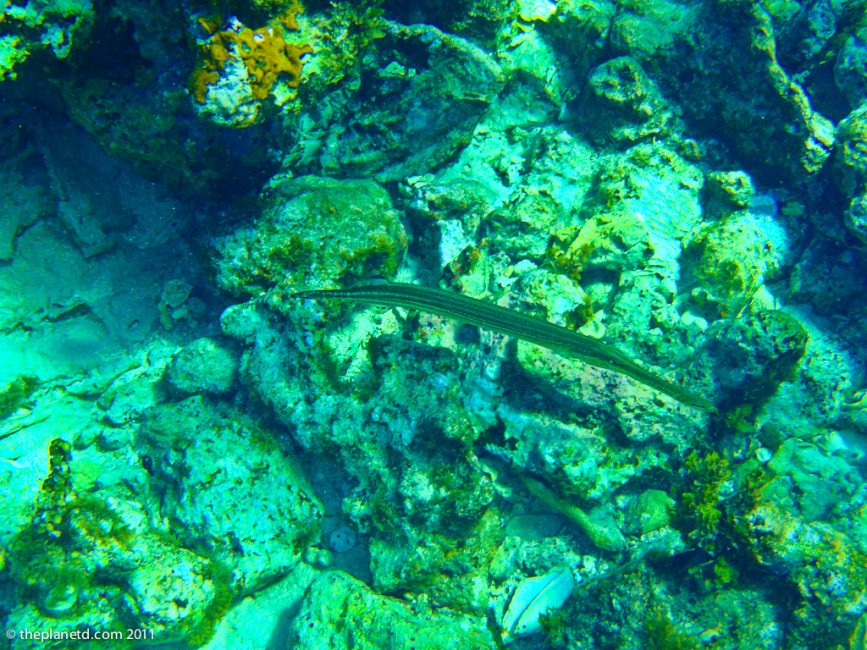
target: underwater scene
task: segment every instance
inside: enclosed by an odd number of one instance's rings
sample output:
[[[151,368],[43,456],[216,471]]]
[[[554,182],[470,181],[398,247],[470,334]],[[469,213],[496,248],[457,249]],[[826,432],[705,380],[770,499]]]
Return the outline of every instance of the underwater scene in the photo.
[[[508,650],[867,649],[867,0],[1,0],[0,19],[0,649],[145,648],[228,650]]]

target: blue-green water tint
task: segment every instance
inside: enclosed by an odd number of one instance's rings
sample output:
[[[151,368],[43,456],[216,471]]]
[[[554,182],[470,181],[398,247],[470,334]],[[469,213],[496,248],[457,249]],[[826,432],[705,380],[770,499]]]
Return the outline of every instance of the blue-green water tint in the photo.
[[[105,647],[306,648],[862,647],[867,641],[867,535],[863,523],[867,389],[863,365],[867,174],[863,3],[809,3],[503,0],[329,3],[253,0],[159,8],[133,2],[17,2],[0,10],[0,490],[0,611],[10,648],[69,647],[72,632],[120,634]],[[403,302],[368,308],[291,297],[306,290],[368,286],[379,277],[499,305],[584,340],[603,340],[714,403],[720,413],[703,413],[660,396],[650,386],[484,331],[459,330],[446,304],[418,311]]]

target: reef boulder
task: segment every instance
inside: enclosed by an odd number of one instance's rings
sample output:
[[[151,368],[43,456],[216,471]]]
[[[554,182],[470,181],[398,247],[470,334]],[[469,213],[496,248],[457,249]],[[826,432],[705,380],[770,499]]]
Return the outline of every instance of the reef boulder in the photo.
[[[263,194],[264,213],[252,223],[216,240],[215,251],[218,284],[223,289],[239,297],[256,297],[268,291],[274,307],[283,310],[291,292],[304,288],[340,285],[355,279],[376,276],[389,277],[394,274],[407,246],[407,235],[387,191],[375,182],[367,180],[339,180],[310,176],[293,179],[280,176],[273,178]]]
[[[289,647],[316,648],[368,647],[373,648],[415,648],[419,650],[430,650],[452,648],[494,648],[495,644],[483,621],[447,610],[436,610],[420,602],[412,603],[377,594],[361,582],[341,572],[329,572],[314,581],[301,604],[301,610],[291,623]]]
[[[381,181],[398,180],[430,170],[448,159],[468,143],[480,118],[502,87],[500,68],[491,56],[468,41],[424,24],[406,26],[389,22],[382,39],[367,53],[361,78],[354,80],[352,92],[343,87],[297,115],[289,115],[282,129],[285,134],[283,165],[285,169],[350,176],[373,176]]]

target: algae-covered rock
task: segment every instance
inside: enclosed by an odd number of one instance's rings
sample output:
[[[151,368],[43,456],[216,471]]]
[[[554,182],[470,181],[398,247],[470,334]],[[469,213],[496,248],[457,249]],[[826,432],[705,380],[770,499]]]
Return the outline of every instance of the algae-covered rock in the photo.
[[[353,647],[366,648],[415,648],[419,650],[434,650],[454,648],[480,649],[496,647],[483,619],[470,617],[450,610],[438,610],[418,601],[411,603],[378,594],[359,581],[339,572],[329,572],[314,581],[301,604],[301,609],[290,625],[289,647],[320,649]]]
[[[860,357],[851,346],[843,343],[836,337],[830,335],[805,318],[801,322],[801,327],[809,334],[809,341],[802,361],[797,364],[792,381],[782,383],[765,410],[764,419],[788,435],[793,431],[804,432],[827,428],[833,431],[840,428],[837,422],[846,417],[847,402],[850,398],[856,411],[859,407],[857,401],[860,394],[858,387],[863,385]]]
[[[815,110],[805,89],[781,65],[777,57],[774,23],[763,3],[748,1],[715,0],[699,4],[690,10],[678,4],[675,11],[689,18],[671,22],[659,29],[667,35],[661,46],[646,52],[643,35],[627,42],[630,53],[638,58],[670,99],[677,99],[687,118],[708,124],[731,140],[741,158],[770,178],[796,179],[819,172],[829,157],[834,140],[833,124]]]
[[[561,74],[568,73],[576,79],[584,79],[589,69],[600,61],[600,57],[604,56],[611,30],[612,19],[621,9],[609,0],[580,1],[576,0],[561,0],[555,3],[541,2],[537,3],[542,8],[556,4],[556,11],[539,25],[539,31],[556,46],[554,52],[559,55],[559,64],[562,69]],[[510,41],[506,45],[513,46]]]
[[[158,179],[162,187],[168,186],[175,195],[202,197],[201,192],[226,195],[257,190],[276,168],[267,158],[267,147],[263,134],[248,128],[242,141],[229,129],[221,129],[192,118],[187,80],[195,65],[195,39],[204,28],[199,21],[201,6],[183,6],[163,1],[149,3],[127,0],[107,5],[89,0],[32,0],[28,5],[56,7],[66,14],[58,20],[49,14],[44,22],[59,41],[72,33],[70,58],[76,65],[62,67],[45,87],[56,87],[69,120],[82,126],[110,155],[132,162],[138,171],[150,179]],[[75,30],[81,21],[73,22],[73,9],[86,5],[88,22],[86,45]],[[178,211],[163,223],[181,219],[185,211]],[[102,192],[111,190],[111,182],[102,185]],[[78,155],[79,165],[90,157]],[[91,203],[95,208],[103,202],[97,199]]]
[[[470,446],[479,433],[462,404],[456,353],[441,347],[416,343],[382,334],[393,318],[360,313],[347,319],[336,319],[319,335],[299,332],[273,321],[262,305],[245,304],[226,311],[224,326],[247,345],[242,364],[242,381],[288,427],[297,445],[338,459],[356,484],[344,499],[342,508],[360,534],[370,540],[374,583],[388,591],[407,590],[437,594],[438,602],[484,609],[484,597],[465,580],[468,565],[483,573],[486,557],[496,545],[499,517],[485,513],[496,497],[491,477],[479,467]],[[441,319],[422,320],[428,337],[435,342],[443,336]],[[477,532],[482,517],[492,521],[484,537]],[[452,552],[460,539],[467,553]],[[466,542],[470,534],[480,537],[478,545]],[[372,334],[373,338],[364,345],[362,340]]]
[[[799,260],[793,267],[789,276],[788,297],[790,301],[801,304],[808,304],[815,313],[824,316],[847,313],[857,313],[866,306],[861,303],[867,277],[864,257],[850,254],[838,255],[839,245],[833,242],[818,242],[804,251]]]
[[[838,52],[834,66],[834,78],[836,86],[846,97],[853,109],[859,107],[867,98],[867,25],[861,25],[856,32],[848,37]]]
[[[173,388],[182,393],[189,393],[203,392],[215,394],[223,394],[231,391],[235,384],[237,376],[238,358],[237,352],[226,342],[204,337],[192,342],[175,355],[168,367],[166,377]]]
[[[176,278],[170,280],[163,286],[158,307],[160,318],[160,325],[167,330],[173,330],[178,323],[196,324],[196,312],[201,310],[196,309],[196,300],[192,297],[193,285],[182,279]]]
[[[600,338],[644,362],[669,367],[680,365],[685,368],[690,354],[688,327],[674,302],[685,281],[681,274],[681,256],[685,243],[700,224],[702,215],[701,199],[702,175],[697,167],[662,143],[642,143],[621,154],[612,154],[604,159],[602,172],[598,175],[595,198],[604,205],[579,226],[568,227],[555,234],[549,252],[550,261],[556,270],[579,282],[589,300],[574,308],[586,319],[592,316],[592,322],[583,328],[583,333]],[[569,393],[583,393],[582,400],[591,391],[577,385]]]
[[[851,113],[837,126],[837,144],[835,151],[833,172],[835,180],[842,191],[849,197],[854,197],[867,190],[867,106],[862,106]]]
[[[710,316],[734,317],[749,306],[750,302],[767,281],[775,278],[791,261],[789,236],[780,223],[758,205],[753,209],[741,210],[705,226],[691,241],[684,264],[686,272],[694,277],[701,285],[692,291],[692,299],[698,308]]]
[[[38,51],[50,50],[58,60],[66,58],[74,48],[81,47],[81,42],[86,40],[95,19],[95,13],[92,0],[28,0],[24,2],[6,3],[0,11],[0,22],[4,23],[4,34],[0,40],[0,81],[17,77],[16,66]]]
[[[85,129],[97,142],[114,156],[131,163],[137,172],[148,178],[157,178],[176,195],[199,198],[204,191],[227,196],[257,191],[276,168],[265,156],[267,146],[261,134],[246,130],[243,151],[239,151],[231,131],[224,132],[213,128],[202,128],[201,124],[185,117],[189,100],[182,75],[186,69],[164,61],[148,62],[135,58],[125,64],[139,63],[138,69],[125,71],[131,75],[140,74],[142,81],[158,77],[163,84],[116,84],[101,78],[84,77],[68,80],[61,87],[71,118]],[[169,50],[175,57],[188,55],[177,50],[177,42]],[[152,12],[178,18],[173,11]]]
[[[751,533],[748,542],[757,561],[787,579],[797,590],[801,599],[796,610],[798,618],[808,623],[795,632],[800,636],[814,634],[804,640],[806,646],[842,643],[860,615],[867,611],[867,554],[847,536],[825,522],[807,522],[794,513],[770,503],[759,503],[749,515]],[[832,627],[822,626],[816,618],[835,622]]]
[[[346,284],[353,279],[374,276],[392,276],[403,257],[407,243],[406,233],[386,191],[370,180],[338,180],[315,177],[292,179],[278,177],[272,180],[264,196],[264,214],[252,224],[216,241],[217,282],[225,290],[237,296],[256,296],[269,290],[275,307],[285,310],[290,303],[289,293],[303,288]]]
[[[765,402],[774,393],[782,382],[795,380],[794,370],[806,351],[808,333],[801,323],[791,315],[778,310],[758,310],[742,316],[734,321],[718,321],[710,330],[705,352],[717,382],[718,401],[728,406]]]
[[[246,345],[253,344],[258,333],[265,329],[267,321],[267,311],[254,301],[250,301],[230,306],[225,309],[220,317],[220,325],[224,334]]]
[[[592,431],[573,424],[569,425],[543,413],[518,412],[501,405],[497,412],[505,427],[504,438],[508,443],[503,451],[516,466],[545,477],[557,487],[567,502],[578,499],[582,500],[599,501],[619,487],[633,474],[630,469],[609,467],[603,455],[606,442]]]
[[[336,394],[326,394],[312,404],[308,404],[304,398],[307,391],[323,390],[330,385],[323,370],[311,371],[304,357],[297,351],[303,344],[300,333],[285,334],[272,314],[261,305],[251,302],[230,308],[224,322],[224,328],[229,335],[243,335],[246,346],[242,355],[239,378],[242,385],[271,411],[275,417],[293,430],[293,439],[305,450],[320,450],[334,432],[351,438],[361,427],[361,406],[349,402]],[[323,428],[320,423],[331,421],[338,412],[347,424],[350,420],[355,424],[336,430]],[[334,366],[322,361],[325,370],[333,370]]]
[[[666,648],[693,649],[702,647],[702,641],[712,640],[713,646],[730,650],[748,647],[777,647],[783,637],[783,628],[776,620],[774,603],[762,590],[747,588],[701,590],[682,572],[661,583],[661,575],[648,563],[641,564],[599,576],[576,587],[575,593],[558,615],[543,623],[543,630],[552,645],[563,647],[597,647],[601,635],[615,629],[618,645],[639,648]]]
[[[535,85],[508,87],[501,93],[479,127],[475,136],[454,164],[434,174],[409,179],[407,191],[410,195],[409,212],[415,223],[422,225],[434,224],[440,232],[430,237],[455,244],[442,261],[460,277],[465,287],[477,290],[480,279],[466,276],[484,273],[493,265],[525,260],[541,261],[545,255],[550,235],[572,221],[572,211],[580,207],[590,191],[596,166],[591,148],[587,143],[563,130],[545,124],[546,114],[556,109]],[[446,229],[456,230],[456,222],[465,240],[458,244]],[[478,245],[480,235],[485,245]]]
[[[231,587],[231,572],[227,567],[170,542],[165,542],[157,536],[143,539],[142,557],[152,558],[131,571],[122,615],[134,617],[144,629],[161,630],[163,638],[185,639],[193,646],[209,638],[215,625],[225,613],[235,594]]]
[[[627,516],[628,529],[632,532],[642,535],[667,527],[670,523],[672,513],[675,502],[665,491],[657,489],[648,489],[638,495],[631,501]]]
[[[413,524],[403,523],[399,532],[395,530],[397,522],[391,522],[390,529],[379,523],[380,531],[372,537],[370,548],[373,586],[382,593],[412,593],[425,594],[431,601],[441,606],[482,616],[489,604],[488,575],[504,538],[504,522],[502,514],[496,507],[491,507],[471,525],[458,527],[429,526],[417,519]]]
[[[852,199],[848,208],[844,213],[844,221],[845,225],[850,232],[864,244],[867,244],[867,190]]]
[[[307,484],[299,467],[280,448],[276,440],[248,417],[228,407],[195,396],[178,403],[155,409],[139,432],[139,444],[155,459],[152,470],[155,477],[152,489],[157,493],[175,525],[173,533],[190,545],[207,544],[214,558],[234,569],[233,586],[238,591],[254,590],[286,573],[300,560],[307,545],[318,538],[322,507]]]
[[[13,608],[7,622],[17,628],[38,629],[50,628],[67,633],[91,624],[106,630],[118,630],[134,623],[169,641],[187,640],[193,645],[207,637],[233,597],[228,570],[222,564],[180,544],[177,539],[151,523],[150,513],[158,509],[146,497],[147,474],[143,464],[131,463],[127,451],[105,454],[92,449],[78,451],[62,439],[54,439],[49,446],[49,473],[42,483],[29,523],[8,541],[4,540],[4,557],[8,570],[8,588],[17,594],[21,605]],[[68,648],[68,638],[50,640],[45,647]],[[20,647],[31,647],[24,638]]]
[[[144,411],[165,399],[165,390],[161,386],[161,380],[171,359],[171,350],[155,347],[138,364],[131,363],[120,371],[98,392],[99,396],[97,404],[103,411],[105,420],[113,426],[123,426],[137,420]]]
[[[664,138],[670,135],[675,121],[674,115],[661,96],[654,83],[646,74],[637,60],[627,55],[608,61],[591,70],[588,80],[588,93],[584,96],[583,117],[587,132],[596,141],[601,143],[632,144],[648,138]]]
[[[854,468],[842,457],[828,454],[815,445],[792,437],[783,442],[768,464],[769,469],[785,480],[772,484],[763,491],[764,495],[786,509],[797,512],[809,522],[826,518],[835,507],[854,498],[860,481]]]
[[[756,193],[755,186],[752,179],[746,172],[734,170],[732,171],[711,171],[706,174],[705,181],[705,186],[709,201],[709,210],[713,212],[722,212],[740,209],[748,208]]]
[[[382,36],[364,58],[364,73],[354,82],[352,92],[342,89],[319,103],[330,106],[324,113],[320,105],[286,117],[283,168],[320,173],[374,177],[381,181],[397,180],[431,170],[452,156],[467,144],[483,112],[503,85],[498,65],[486,52],[460,37],[445,33],[428,24],[404,25],[388,23]]]
[[[671,0],[630,0],[619,4],[618,9],[612,20],[610,38],[617,51],[626,51],[633,52],[643,60],[650,60],[671,50],[681,35],[698,27],[699,3],[682,3]]]
[[[863,66],[863,58],[859,62],[857,50],[857,35],[864,34],[864,7],[860,2],[849,0],[813,0],[801,2],[784,2],[775,0],[761,3],[771,13],[778,35],[778,55],[781,63],[789,71],[809,81],[811,92],[816,96],[823,92],[833,93],[828,80],[819,80],[819,76],[830,75],[832,66],[836,86],[856,108],[859,102],[854,91],[858,83],[852,77],[859,74],[859,65]],[[823,105],[832,110],[838,111],[846,107],[841,97],[823,98]],[[863,78],[863,67],[860,72]]]
[[[473,432],[466,422],[466,413],[459,405],[460,385],[458,360],[452,352],[444,347],[424,346],[391,337],[384,337],[370,347],[374,371],[378,379],[378,412],[400,435],[392,441],[399,447],[408,447],[421,435],[420,444],[429,444],[432,439],[440,437],[466,443],[472,441]],[[413,359],[412,363],[405,363],[405,359]]]
[[[607,287],[605,292],[589,291],[593,298],[608,302],[616,290],[624,297],[630,284],[635,289],[647,289],[665,296],[677,292],[678,261],[685,240],[701,222],[700,190],[704,181],[699,169],[665,144],[648,142],[637,145],[622,153],[605,157],[596,180],[595,195],[600,204],[594,215],[578,226],[568,227],[555,234],[549,254],[556,268],[567,275],[583,281],[591,277]],[[642,300],[633,314],[630,309],[611,309],[611,314],[619,317],[628,315],[629,322],[611,323],[629,328],[643,328],[652,307],[651,301]],[[654,315],[660,321],[668,320],[671,316]]]
[[[116,518],[107,504],[86,506],[80,502],[71,505],[70,511],[79,520],[66,530],[71,537],[50,547],[29,536],[26,540],[29,545],[25,551],[13,545],[10,557],[14,579],[23,584],[28,596],[8,617],[7,623],[19,629],[51,628],[58,632],[68,634],[85,626],[98,624],[102,630],[122,630],[132,622],[168,642],[186,642],[195,646],[208,639],[215,625],[226,611],[234,595],[230,587],[230,574],[225,567],[153,531],[139,530],[134,533]],[[45,647],[62,649],[68,647],[68,641],[53,640],[38,646],[16,643],[15,648]],[[18,559],[35,551],[39,557],[27,564]]]
[[[33,393],[40,387],[39,377],[24,375],[15,378],[3,384],[0,384],[0,420],[7,417],[13,413],[28,400]]]

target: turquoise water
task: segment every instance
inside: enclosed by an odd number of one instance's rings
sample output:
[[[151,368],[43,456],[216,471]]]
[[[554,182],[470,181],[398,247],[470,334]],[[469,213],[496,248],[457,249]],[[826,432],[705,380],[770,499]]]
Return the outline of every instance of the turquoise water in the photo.
[[[796,2],[605,0],[442,0],[147,2],[137,0],[13,0],[0,9],[0,616],[8,648],[453,649],[867,648],[867,312],[867,4],[861,0]]]

